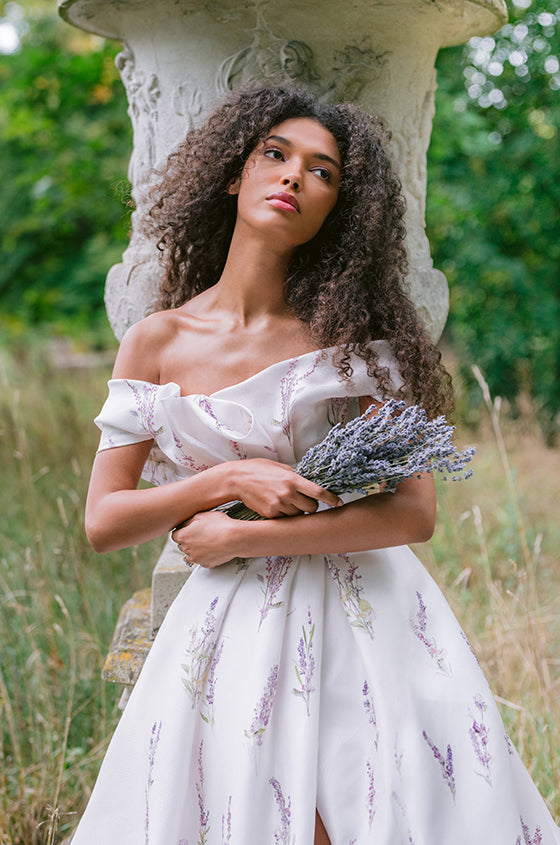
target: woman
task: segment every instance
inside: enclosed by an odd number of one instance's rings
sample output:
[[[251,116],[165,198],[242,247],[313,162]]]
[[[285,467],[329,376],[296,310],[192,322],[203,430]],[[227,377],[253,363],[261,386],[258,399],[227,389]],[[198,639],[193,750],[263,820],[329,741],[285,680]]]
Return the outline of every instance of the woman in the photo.
[[[406,267],[400,189],[383,148],[384,134],[379,124],[353,106],[324,106],[297,89],[260,85],[236,93],[169,158],[151,213],[168,268],[157,311],[127,332],[119,351],[108,400],[97,421],[103,433],[91,478],[86,517],[88,537],[98,552],[119,548],[170,532],[189,563],[198,563],[162,626],[108,752],[74,845],[139,845],[209,845],[413,843],[444,845],[482,840],[502,845],[560,841],[560,834],[508,740],[485,679],[446,601],[406,544],[430,538],[436,513],[432,478],[410,478],[396,490],[346,502],[294,473],[292,467],[333,426],[394,395],[423,405],[432,416],[450,404],[449,379],[402,289]],[[215,508],[238,498],[267,520],[238,522]],[[143,473],[161,486],[136,490]]]

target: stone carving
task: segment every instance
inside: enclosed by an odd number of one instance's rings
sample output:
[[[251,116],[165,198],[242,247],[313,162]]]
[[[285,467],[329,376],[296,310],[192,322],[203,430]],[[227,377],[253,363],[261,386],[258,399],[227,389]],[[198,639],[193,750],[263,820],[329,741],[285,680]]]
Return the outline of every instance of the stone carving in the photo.
[[[153,73],[147,74],[137,69],[134,54],[128,44],[124,41],[124,49],[115,57],[115,63],[125,87],[129,104],[128,111],[133,127],[134,139],[134,148],[129,162],[128,177],[132,184],[142,181],[156,162],[156,124],[158,116],[158,98],[162,95],[157,75]]]
[[[377,53],[372,47],[370,40],[366,38],[359,44],[349,45],[334,53],[330,70],[322,76],[317,69],[312,48],[305,42],[298,40],[286,40],[275,35],[267,25],[261,7],[257,6],[257,24],[253,31],[252,44],[225,59],[219,67],[216,80],[217,92],[222,95],[238,86],[257,79],[269,77],[292,80],[306,85],[322,100],[329,102],[339,102],[356,100],[364,86],[373,80],[377,71],[385,64],[390,52]]]
[[[203,109],[203,97],[199,89],[191,78],[185,77],[176,86],[173,92],[173,107],[175,114],[186,119],[185,131],[189,131],[194,128],[196,121]]]

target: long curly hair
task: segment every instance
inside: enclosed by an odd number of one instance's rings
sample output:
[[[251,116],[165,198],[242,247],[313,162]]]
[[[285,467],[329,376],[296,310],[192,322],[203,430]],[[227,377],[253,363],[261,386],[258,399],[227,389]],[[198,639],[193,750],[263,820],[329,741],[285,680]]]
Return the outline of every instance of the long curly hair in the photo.
[[[266,82],[250,85],[234,91],[198,129],[190,131],[168,159],[151,194],[152,205],[146,225],[162,252],[165,270],[155,310],[177,307],[218,282],[225,264],[236,219],[237,200],[226,189],[241,173],[250,154],[275,126],[290,118],[311,118],[332,133],[343,161],[339,199],[315,238],[297,248],[285,282],[285,297],[294,314],[307,325],[312,339],[320,348],[339,347],[337,366],[344,377],[351,377],[350,353],[354,353],[366,361],[370,375],[376,379],[386,396],[390,391],[390,373],[379,364],[373,340],[386,338],[396,357],[404,383],[400,395],[423,406],[430,416],[452,410],[451,378],[443,366],[440,353],[430,340],[405,290],[407,260],[405,248],[404,201],[399,183],[385,149],[389,134],[380,121],[353,104],[331,105],[319,102],[309,91],[289,85]]]

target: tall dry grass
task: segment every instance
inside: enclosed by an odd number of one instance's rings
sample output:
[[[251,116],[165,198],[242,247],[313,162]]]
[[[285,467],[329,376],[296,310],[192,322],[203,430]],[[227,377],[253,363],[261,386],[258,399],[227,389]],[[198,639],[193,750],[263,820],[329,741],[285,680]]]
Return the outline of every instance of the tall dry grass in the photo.
[[[118,691],[100,680],[100,672],[119,609],[133,591],[147,585],[161,543],[105,556],[94,555],[83,537],[83,503],[98,432],[90,422],[104,399],[109,367],[61,368],[53,365],[43,345],[25,344],[18,348],[0,350],[0,609],[0,840],[3,845],[49,845],[66,838],[84,804],[118,716]],[[530,422],[503,425],[489,396],[486,416],[476,437],[461,432],[460,440],[477,442],[474,479],[460,484],[440,484],[440,522],[433,542],[416,550],[442,586],[472,642],[498,698],[508,731],[556,818],[560,818],[560,720],[558,688],[560,683],[559,543],[560,528],[555,511],[559,500],[560,452],[546,448]]]
[[[132,591],[147,585],[159,543],[117,554],[95,555],[86,542],[83,527],[83,505],[91,461],[97,444],[97,432],[91,421],[105,397],[109,367],[59,368],[53,365],[45,346],[26,343],[0,353],[0,610],[0,839],[3,845],[35,845],[58,842],[72,826],[88,792],[118,717],[118,690],[101,681],[100,673],[119,609]]]
[[[547,448],[534,419],[528,413],[514,422],[501,419],[501,399],[491,397],[482,374],[475,366],[474,370],[484,402],[484,410],[475,439],[477,447],[473,477],[467,482],[438,485],[439,521],[432,543],[415,550],[437,579],[466,631],[498,701],[506,728],[555,818],[560,821],[560,528],[557,512],[560,495],[560,450]],[[463,430],[459,437],[470,437]]]

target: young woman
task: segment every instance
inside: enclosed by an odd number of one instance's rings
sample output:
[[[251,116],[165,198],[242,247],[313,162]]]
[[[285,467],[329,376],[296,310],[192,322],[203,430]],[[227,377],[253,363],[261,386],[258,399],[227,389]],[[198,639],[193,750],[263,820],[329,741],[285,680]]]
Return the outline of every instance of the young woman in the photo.
[[[107,402],[97,420],[103,435],[93,469],[87,505],[87,532],[93,547],[103,553],[170,532],[194,571],[167,615],[113,739],[73,845],[352,845],[428,845],[560,843],[560,834],[510,743],[477,660],[438,588],[406,545],[432,536],[436,505],[432,478],[413,478],[390,492],[345,502],[295,473],[292,466],[333,426],[394,395],[423,405],[432,416],[449,406],[451,383],[402,288],[406,269],[401,191],[383,148],[386,138],[380,124],[353,106],[324,106],[300,90],[263,84],[236,92],[171,155],[155,194],[152,220],[167,266],[157,311],[128,331],[121,345]],[[216,507],[238,498],[267,519],[248,523],[232,519]],[[137,490],[141,473],[158,486]]]

